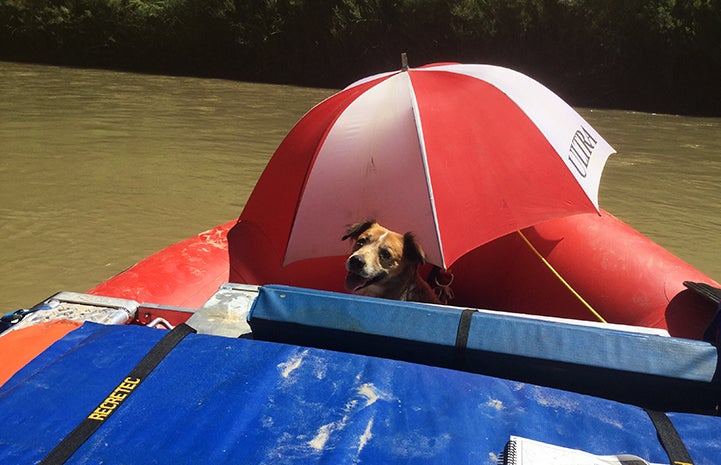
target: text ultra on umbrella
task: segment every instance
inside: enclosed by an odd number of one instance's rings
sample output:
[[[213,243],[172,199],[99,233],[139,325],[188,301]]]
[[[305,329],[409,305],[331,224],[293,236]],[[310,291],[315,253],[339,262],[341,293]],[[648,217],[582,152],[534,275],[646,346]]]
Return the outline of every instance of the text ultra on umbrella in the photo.
[[[348,254],[348,246],[339,240],[348,225],[371,218],[398,232],[412,231],[425,250],[428,261],[445,269],[468,251],[501,236],[553,218],[598,210],[598,189],[603,165],[614,150],[579,114],[548,89],[527,76],[505,68],[485,65],[438,64],[377,75],[357,82],[314,107],[286,136],[258,185],[273,183],[289,191],[282,194],[293,210],[287,220],[275,219],[279,228],[286,228],[278,247],[285,247],[284,264],[307,258]]]

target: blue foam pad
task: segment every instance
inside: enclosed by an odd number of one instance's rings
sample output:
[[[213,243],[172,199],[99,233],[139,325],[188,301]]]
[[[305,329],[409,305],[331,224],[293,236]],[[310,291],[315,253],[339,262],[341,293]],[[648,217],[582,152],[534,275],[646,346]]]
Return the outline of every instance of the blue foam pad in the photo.
[[[718,349],[707,342],[532,318],[488,311],[477,311],[472,314],[465,351],[461,354],[456,348],[459,324],[463,309],[409,302],[404,302],[277,285],[262,286],[248,318],[255,338],[371,355],[454,368],[567,389],[665,410],[705,411],[713,409],[721,398],[721,384],[717,377]]]
[[[668,462],[649,418],[642,409],[613,401],[476,374],[411,363],[277,343],[192,334],[184,338],[68,461],[69,465],[106,463],[238,464],[393,463],[426,464],[451,463],[493,464],[511,434],[598,454],[632,453],[657,463]],[[165,332],[139,326],[108,326],[86,323],[37,357],[0,388],[0,464],[35,464],[112,392]],[[669,415],[697,465],[721,464],[720,417],[675,413]]]

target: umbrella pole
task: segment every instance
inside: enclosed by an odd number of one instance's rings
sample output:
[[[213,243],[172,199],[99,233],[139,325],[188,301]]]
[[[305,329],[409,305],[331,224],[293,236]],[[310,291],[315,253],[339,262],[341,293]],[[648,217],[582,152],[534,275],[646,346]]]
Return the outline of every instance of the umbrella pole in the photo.
[[[408,71],[409,67],[408,64],[408,60],[407,55],[404,51],[402,54],[401,52],[401,70],[404,71]]]
[[[607,323],[607,321],[570,285],[546,259],[540,253],[519,229],[517,232],[523,240],[535,254],[549,269],[561,282],[596,318],[603,323]]]

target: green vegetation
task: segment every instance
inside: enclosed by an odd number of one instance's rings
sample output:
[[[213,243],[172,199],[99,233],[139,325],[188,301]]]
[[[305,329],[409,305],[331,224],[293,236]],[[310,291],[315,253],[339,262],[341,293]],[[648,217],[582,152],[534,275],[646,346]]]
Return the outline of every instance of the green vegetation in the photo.
[[[721,115],[721,0],[234,0],[0,0],[0,59],[35,61],[222,77],[338,88],[369,74],[398,68],[400,52],[408,52],[411,66],[440,61],[492,63],[511,67],[533,76],[576,105],[631,108],[655,111]]]

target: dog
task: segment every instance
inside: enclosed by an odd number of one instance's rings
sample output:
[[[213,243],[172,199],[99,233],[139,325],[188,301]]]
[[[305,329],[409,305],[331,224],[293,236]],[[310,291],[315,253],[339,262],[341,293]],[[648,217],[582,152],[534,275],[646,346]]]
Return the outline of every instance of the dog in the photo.
[[[345,289],[356,294],[405,301],[413,301],[440,304],[439,300],[429,285],[419,274],[419,267],[425,263],[425,254],[411,233],[400,234],[387,229],[373,220],[351,225],[341,240],[353,239],[353,251],[344,265],[348,273],[345,279]]]

